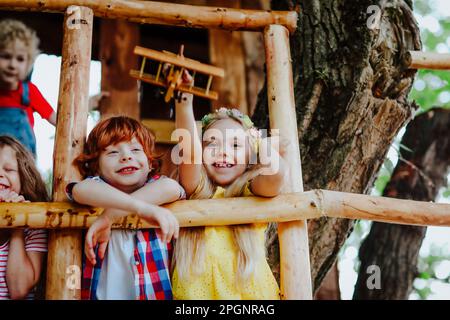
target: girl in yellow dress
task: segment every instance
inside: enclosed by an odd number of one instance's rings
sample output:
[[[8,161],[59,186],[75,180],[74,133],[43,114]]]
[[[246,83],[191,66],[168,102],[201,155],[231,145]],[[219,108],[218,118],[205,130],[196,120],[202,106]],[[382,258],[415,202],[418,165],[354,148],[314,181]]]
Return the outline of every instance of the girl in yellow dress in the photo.
[[[178,146],[182,148],[182,159],[178,161],[180,182],[190,199],[204,199],[254,195],[268,197],[276,196],[280,191],[284,179],[286,166],[274,146],[274,138],[261,139],[259,132],[248,117],[237,110],[223,108],[202,118],[202,138],[198,134],[192,106],[192,95],[184,93],[176,100],[176,124],[183,139]],[[173,294],[175,299],[223,299],[227,300],[242,299],[279,299],[279,288],[266,259],[265,251],[265,230],[268,224],[246,224],[246,225],[182,228],[176,244],[172,265],[174,269],[172,277]],[[184,74],[185,82],[189,82],[190,75]]]

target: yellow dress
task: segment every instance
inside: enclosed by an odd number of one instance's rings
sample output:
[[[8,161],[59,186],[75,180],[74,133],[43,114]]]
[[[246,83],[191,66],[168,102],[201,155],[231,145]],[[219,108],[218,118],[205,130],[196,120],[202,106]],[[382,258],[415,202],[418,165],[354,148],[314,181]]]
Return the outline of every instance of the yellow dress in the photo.
[[[217,299],[230,300],[266,300],[268,299],[275,300],[279,299],[279,289],[277,283],[264,256],[256,264],[254,275],[240,288],[236,287],[237,257],[238,250],[233,238],[232,229],[227,226],[221,227],[205,227],[205,242],[206,246],[205,259],[205,268],[203,273],[199,275],[191,275],[187,278],[179,282],[176,266],[172,278],[173,293],[174,299],[183,300],[194,300],[198,299],[213,300]],[[255,224],[259,241],[261,246],[265,247],[265,230],[268,224]],[[212,198],[223,198],[225,190],[219,186]],[[247,187],[244,196],[252,195],[250,191]]]

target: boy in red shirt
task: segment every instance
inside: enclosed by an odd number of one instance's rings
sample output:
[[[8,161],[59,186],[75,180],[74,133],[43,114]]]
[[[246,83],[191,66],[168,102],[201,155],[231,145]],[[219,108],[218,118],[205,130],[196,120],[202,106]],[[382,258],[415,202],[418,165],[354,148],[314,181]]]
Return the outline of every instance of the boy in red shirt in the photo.
[[[30,29],[21,22],[16,20],[7,19],[0,22],[0,135],[9,135],[15,137],[31,151],[36,156],[36,144],[33,130],[34,120],[33,113],[37,112],[51,124],[56,125],[56,113],[40,92],[36,86],[29,81],[25,80],[29,74],[32,68],[35,59],[39,53],[38,47],[39,43],[39,39],[34,31]]]

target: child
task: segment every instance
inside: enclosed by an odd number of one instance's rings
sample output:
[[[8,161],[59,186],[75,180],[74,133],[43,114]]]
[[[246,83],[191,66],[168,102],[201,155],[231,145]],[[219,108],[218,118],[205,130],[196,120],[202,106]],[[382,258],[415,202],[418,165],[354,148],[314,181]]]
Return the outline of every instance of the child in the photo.
[[[184,197],[184,191],[178,183],[171,179],[151,174],[154,149],[154,137],[139,121],[126,117],[113,117],[100,122],[90,133],[83,153],[74,161],[82,175],[88,177],[81,182],[68,184],[67,189],[69,197],[80,203],[107,209],[91,226],[86,236],[85,252],[87,259],[83,268],[82,299],[172,299],[169,271],[170,252],[170,241],[172,237],[177,238],[179,230],[178,222],[171,212],[159,205],[177,200]],[[144,219],[160,226],[160,230],[150,229],[134,231],[130,230],[110,230],[113,220],[134,212]],[[97,256],[93,250],[98,243]],[[107,242],[108,250],[105,255]]]
[[[271,197],[278,194],[283,183],[285,167],[279,153],[272,149],[271,157],[265,157],[266,166],[249,160],[257,158],[262,159],[263,154],[258,152],[258,148],[269,147],[268,139],[260,140],[258,132],[249,118],[241,114],[238,110],[223,108],[202,118],[202,134],[203,146],[197,132],[192,105],[192,95],[183,93],[176,103],[176,127],[187,129],[192,139],[182,141],[191,141],[191,145],[183,149],[183,160],[179,167],[179,180],[190,199],[203,199],[253,195]],[[265,234],[266,224],[249,224],[236,226],[185,228],[180,230],[180,235],[175,247],[173,264],[174,270],[172,279],[174,299],[279,299],[279,289],[265,257]],[[203,163],[197,159],[195,155],[203,155]],[[278,160],[278,169],[275,167]]]
[[[18,20],[7,19],[0,21],[0,134],[10,135],[16,138],[36,156],[36,143],[33,130],[34,124],[34,118],[33,113],[37,112],[52,125],[56,126],[56,113],[35,85],[28,80],[33,66],[34,61],[38,54],[39,39],[35,32]],[[109,92],[103,92],[90,98],[89,103],[89,109],[95,109],[102,99],[109,96]]]
[[[47,234],[45,230],[18,229],[0,229],[0,299],[34,299],[34,287],[38,283],[43,266],[44,255],[47,250]],[[35,165],[32,155],[15,139],[5,136],[0,136],[0,202],[10,202],[49,201],[45,186]]]
[[[0,21],[0,134],[4,134],[12,136],[16,138],[36,156],[36,143],[33,131],[34,121],[33,113],[37,112],[52,125],[56,125],[56,114],[50,105],[45,99],[34,84],[26,80],[31,71],[35,59],[39,53],[38,47],[39,40],[34,31],[30,29],[21,22],[16,20],[7,19]]]

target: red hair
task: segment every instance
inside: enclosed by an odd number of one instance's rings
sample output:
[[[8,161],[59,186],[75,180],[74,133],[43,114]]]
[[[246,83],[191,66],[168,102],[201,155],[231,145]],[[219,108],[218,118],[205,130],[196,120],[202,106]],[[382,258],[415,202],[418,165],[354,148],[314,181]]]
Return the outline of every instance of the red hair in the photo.
[[[155,137],[152,132],[137,120],[123,116],[118,116],[102,120],[96,125],[90,133],[84,148],[84,152],[75,159],[74,163],[83,177],[97,175],[99,170],[99,160],[100,154],[107,147],[125,141],[130,141],[135,137],[143,147],[143,150],[147,157],[151,167],[155,168],[156,164],[155,159],[158,158],[154,156],[155,142]]]

